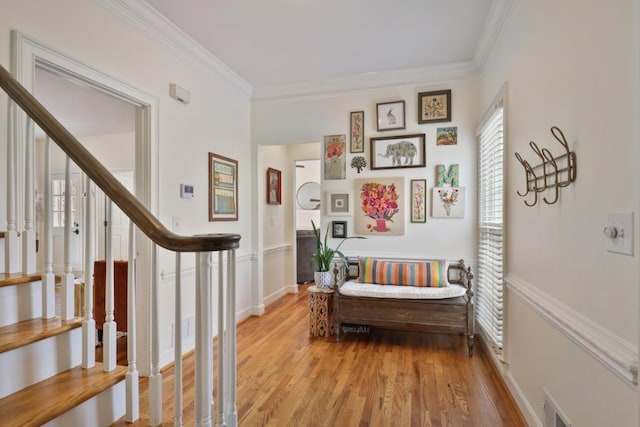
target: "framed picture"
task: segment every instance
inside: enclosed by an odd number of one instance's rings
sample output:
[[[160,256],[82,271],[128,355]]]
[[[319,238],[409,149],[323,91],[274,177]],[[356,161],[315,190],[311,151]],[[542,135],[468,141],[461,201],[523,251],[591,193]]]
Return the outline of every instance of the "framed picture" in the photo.
[[[346,179],[346,135],[330,135],[324,137],[324,180],[331,180]]]
[[[422,223],[426,222],[426,179],[413,179],[410,183],[410,196],[411,210],[410,223]]]
[[[434,187],[432,197],[432,216],[439,218],[463,218],[465,209],[465,187]]]
[[[267,168],[267,204],[276,205],[281,205],[281,171],[271,168]]]
[[[377,119],[377,130],[380,131],[405,129],[405,101],[394,101],[396,102],[376,103]]]
[[[445,127],[443,128],[437,128],[437,135],[436,137],[437,145],[457,145],[457,127]]]
[[[212,153],[209,153],[209,221],[238,221],[238,161]]]
[[[425,123],[446,122],[451,121],[451,89],[438,91],[424,92],[418,94],[418,123],[422,124]]]
[[[350,112],[350,153],[360,153],[364,152],[364,111],[358,111],[356,112]]]
[[[354,208],[354,216],[355,234],[360,235],[378,235],[382,236],[393,235],[404,235],[405,211],[406,202],[404,196],[404,177],[378,178],[354,179],[354,187],[360,204]]]
[[[426,163],[425,142],[425,133],[399,136],[370,138],[370,166],[371,170],[380,169],[405,168],[425,167]]]
[[[346,216],[351,215],[351,199],[352,201],[351,193],[347,192],[327,192],[327,199],[328,203],[327,208],[327,215],[332,216]]]
[[[345,221],[332,221],[331,223],[332,235],[333,238],[346,238],[347,236],[347,222]]]

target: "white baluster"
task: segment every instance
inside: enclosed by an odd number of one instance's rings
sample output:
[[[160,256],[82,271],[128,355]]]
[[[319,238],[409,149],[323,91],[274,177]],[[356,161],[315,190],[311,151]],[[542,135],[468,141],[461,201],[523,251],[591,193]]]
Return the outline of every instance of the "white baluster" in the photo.
[[[126,375],[127,404],[126,411],[126,421],[130,423],[136,421],[139,417],[139,390],[138,373],[136,363],[136,291],[135,264],[136,260],[135,233],[135,224],[130,220],[129,233],[129,250],[128,273],[127,308],[127,345],[128,371]]]
[[[94,208],[92,185],[90,178],[85,175],[84,180],[85,195],[84,206],[85,217],[84,224],[85,231],[84,235],[85,241],[84,290],[84,318],[82,326],[83,342],[82,367],[87,369],[95,366],[96,324],[93,315],[93,294],[94,290],[93,269],[95,247]]]
[[[17,226],[17,206],[16,202],[17,192],[17,139],[16,135],[17,125],[17,107],[14,101],[9,99],[8,109],[7,140],[7,227],[5,234],[5,273],[16,273],[20,271],[20,250]]]
[[[211,273],[211,252],[199,252],[196,256],[196,336],[195,363],[195,426],[212,427],[212,415],[213,411],[212,398],[212,328]]]
[[[32,274],[36,272],[36,233],[34,224],[35,208],[34,210],[35,188],[35,174],[34,170],[35,166],[33,133],[33,123],[31,118],[27,116],[25,138],[24,144],[25,148],[25,170],[24,193],[24,229],[22,235],[22,270],[23,274]]]
[[[218,251],[218,304],[217,308],[218,314],[217,349],[217,420],[216,427],[225,427],[224,412],[225,368],[224,364],[225,358],[223,355],[226,349],[224,329],[225,318],[224,314],[225,298],[223,274],[223,251]]]
[[[72,235],[71,225],[72,221],[71,212],[71,189],[70,166],[70,159],[66,155],[65,162],[65,185],[64,196],[65,208],[64,212],[65,216],[64,225],[64,272],[62,276],[62,291],[61,316],[62,320],[70,320],[74,318],[74,276],[72,271],[71,256],[71,241]]]
[[[153,426],[162,425],[162,376],[159,365],[159,355],[160,351],[159,346],[159,329],[158,325],[159,319],[159,280],[158,251],[157,245],[153,242],[152,257],[152,268],[153,274],[151,290],[151,374],[149,378],[149,424]]]
[[[175,360],[174,369],[174,426],[178,427],[183,425],[182,420],[182,411],[183,413],[182,398],[182,336],[181,281],[181,253],[176,251],[175,278],[175,297],[174,346],[175,351],[174,356]]]
[[[106,270],[105,291],[105,322],[103,326],[103,370],[108,373],[116,368],[117,356],[116,349],[117,327],[114,316],[114,262],[112,246],[113,235],[112,230],[112,224],[113,202],[109,198],[106,203],[106,220],[107,224],[106,228],[105,245]]]
[[[235,279],[235,250],[229,250],[227,253],[227,283],[226,306],[227,322],[226,341],[226,363],[227,377],[228,381],[225,387],[225,415],[224,420],[227,427],[237,427],[237,421],[236,382],[236,324]],[[221,264],[218,268],[222,268]]]
[[[51,159],[51,139],[47,136],[45,145],[44,174],[45,183],[44,184],[44,226],[43,247],[44,269],[42,277],[42,295],[43,311],[42,316],[45,320],[55,317],[55,277],[53,271],[53,247],[52,214],[52,190]]]

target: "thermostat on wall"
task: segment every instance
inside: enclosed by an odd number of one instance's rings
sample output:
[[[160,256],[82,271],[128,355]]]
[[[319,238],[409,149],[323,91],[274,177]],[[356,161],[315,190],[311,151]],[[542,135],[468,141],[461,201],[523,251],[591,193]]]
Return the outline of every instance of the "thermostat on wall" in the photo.
[[[194,196],[194,185],[182,184],[180,185],[181,197],[184,198],[193,198]]]

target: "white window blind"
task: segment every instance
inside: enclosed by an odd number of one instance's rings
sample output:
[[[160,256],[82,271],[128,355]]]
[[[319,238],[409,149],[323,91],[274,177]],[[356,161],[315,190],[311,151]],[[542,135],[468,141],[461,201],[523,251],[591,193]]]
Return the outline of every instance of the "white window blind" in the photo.
[[[503,142],[503,106],[500,102],[480,128],[478,134],[478,151],[479,165],[478,190],[479,222],[477,294],[476,305],[477,321],[496,352],[500,354],[502,350],[503,328],[503,237],[504,233],[503,206],[504,151]]]

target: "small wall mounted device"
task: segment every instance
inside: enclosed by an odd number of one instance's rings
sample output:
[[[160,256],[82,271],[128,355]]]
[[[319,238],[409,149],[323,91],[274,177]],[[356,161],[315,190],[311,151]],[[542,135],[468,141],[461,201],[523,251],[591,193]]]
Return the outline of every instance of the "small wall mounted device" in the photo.
[[[170,83],[170,96],[180,102],[184,104],[189,104],[190,100],[190,92],[187,90],[174,83]]]
[[[182,198],[193,198],[194,196],[194,187],[193,185],[185,184],[180,184],[180,193]]]

